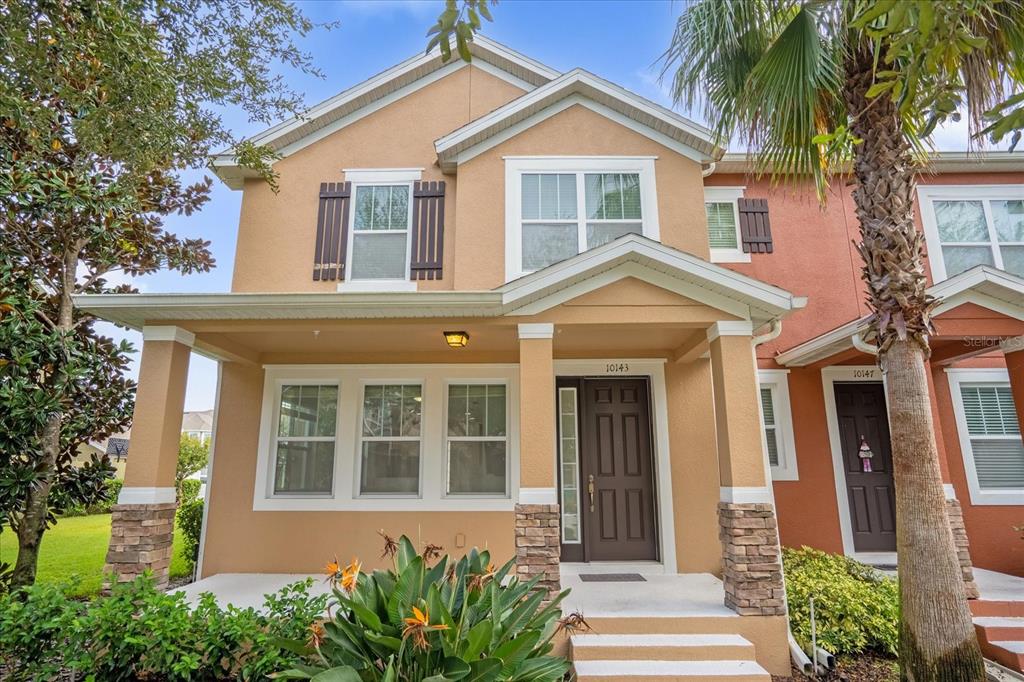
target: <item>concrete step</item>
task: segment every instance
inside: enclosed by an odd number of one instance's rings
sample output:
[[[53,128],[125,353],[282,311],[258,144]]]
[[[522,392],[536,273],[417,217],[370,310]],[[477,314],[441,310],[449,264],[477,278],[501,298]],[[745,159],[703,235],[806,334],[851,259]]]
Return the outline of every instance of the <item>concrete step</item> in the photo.
[[[971,600],[969,603],[972,615],[976,617],[1024,617],[1024,601],[994,600]]]
[[[683,661],[705,661],[754,660],[755,648],[750,641],[738,634],[581,634],[570,637],[572,661],[603,660],[633,661],[638,660]]]
[[[767,671],[755,662],[747,660],[681,661],[647,660],[588,660],[574,663],[578,682],[607,682],[621,679],[630,682],[666,682],[676,680],[683,682],[771,682],[771,677]]]
[[[973,621],[979,638],[989,642],[1000,641],[1024,641],[1024,617],[974,617]]]
[[[982,643],[982,647],[985,657],[995,661],[1000,664],[1006,667],[1019,672],[1024,672],[1024,641],[992,641]]]

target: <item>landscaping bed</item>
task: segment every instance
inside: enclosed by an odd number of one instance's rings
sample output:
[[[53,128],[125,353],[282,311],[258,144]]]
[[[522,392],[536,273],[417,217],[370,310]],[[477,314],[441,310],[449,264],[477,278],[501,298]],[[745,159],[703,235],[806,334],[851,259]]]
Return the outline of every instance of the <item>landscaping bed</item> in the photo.
[[[891,658],[868,654],[838,660],[837,669],[828,674],[820,676],[816,679],[822,682],[899,682],[899,672],[897,662]],[[795,667],[792,670],[792,681],[797,682],[815,679],[805,674]],[[785,682],[786,678],[773,676],[773,682]]]

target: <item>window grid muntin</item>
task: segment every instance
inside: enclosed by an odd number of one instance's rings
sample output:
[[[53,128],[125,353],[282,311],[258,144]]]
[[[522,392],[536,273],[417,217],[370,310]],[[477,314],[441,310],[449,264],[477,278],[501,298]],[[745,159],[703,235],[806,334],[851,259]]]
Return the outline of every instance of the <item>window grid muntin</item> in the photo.
[[[315,381],[287,381],[279,383],[276,390],[276,400],[273,423],[273,444],[270,495],[277,497],[332,497],[334,493],[334,478],[333,473],[337,465],[337,438],[340,413],[341,388],[338,382],[313,380]],[[278,490],[280,444],[303,443],[333,442],[335,446],[332,453],[332,475],[329,489],[325,491]],[[317,398],[319,402],[321,389],[329,387],[335,389],[335,400],[334,422],[332,426],[333,435],[325,436],[280,436],[282,403],[286,389],[296,387],[317,387]]]
[[[509,497],[511,480],[510,470],[509,425],[510,418],[509,391],[508,384],[503,381],[453,381],[445,383],[445,410],[443,415],[445,439],[444,453],[445,461],[445,495],[453,497],[495,497],[500,498]],[[451,492],[451,442],[499,442],[505,444],[505,493],[479,492]],[[487,388],[501,387],[504,391],[505,425],[503,436],[469,436],[451,435],[449,422],[451,405],[451,389],[457,386],[469,387],[474,386],[483,386]],[[489,395],[485,395],[485,420],[490,409]]]
[[[392,182],[362,182],[353,184],[352,197],[352,207],[350,211],[347,251],[347,277],[348,281],[371,282],[406,281],[410,279],[411,234],[412,217],[414,208],[413,183]],[[403,258],[403,273],[401,277],[355,277],[355,248],[357,235],[364,236],[405,235],[406,248]],[[383,187],[393,188],[398,187],[407,187],[407,213],[404,229],[388,229],[384,230],[356,228],[359,191],[363,189],[375,190]],[[389,208],[389,223],[393,217]],[[391,195],[389,192],[389,203]]]
[[[1001,270],[1005,270],[1005,266],[1002,251],[1003,247],[1012,247],[1024,248],[1024,241],[1001,241],[998,234],[991,205],[995,201],[1019,201],[1014,197],[1010,196],[1002,197],[974,197],[967,195],[962,197],[953,196],[931,197],[932,211],[935,221],[935,234],[939,242],[940,252],[946,277],[951,277],[964,271],[953,272],[946,266],[945,247],[976,248],[987,248],[992,260],[992,266]],[[973,202],[981,203],[985,220],[988,239],[984,241],[943,241],[939,224],[939,218],[936,208],[939,203]],[[1015,273],[1023,277],[1024,273]]]
[[[644,173],[639,170],[595,170],[563,171],[554,170],[542,171],[524,171],[519,174],[520,190],[519,203],[520,207],[519,222],[519,268],[522,273],[536,272],[526,264],[527,255],[525,245],[525,225],[577,225],[577,252],[569,256],[580,254],[589,249],[587,227],[588,223],[599,225],[627,224],[632,225],[639,223],[640,229],[639,234],[645,234],[645,224],[643,193],[644,189]],[[589,219],[586,204],[586,179],[587,175],[633,175],[637,176],[638,183],[640,219]],[[523,215],[523,179],[529,176],[544,176],[544,175],[567,176],[576,176],[576,217],[572,219],[526,219]]]
[[[424,387],[422,381],[411,381],[385,379],[381,380],[363,382],[359,404],[358,441],[355,454],[357,458],[356,484],[357,497],[378,497],[413,498],[422,496],[423,484],[423,435],[424,431],[423,418]],[[364,444],[376,442],[418,442],[417,455],[417,490],[413,492],[364,492],[364,471],[368,454]],[[405,389],[411,387],[418,387],[420,400],[416,401],[419,407],[418,436],[389,435],[371,436],[366,434],[366,389],[379,386],[383,389],[394,386],[402,387],[403,406]],[[382,406],[384,399],[384,395],[382,390]]]

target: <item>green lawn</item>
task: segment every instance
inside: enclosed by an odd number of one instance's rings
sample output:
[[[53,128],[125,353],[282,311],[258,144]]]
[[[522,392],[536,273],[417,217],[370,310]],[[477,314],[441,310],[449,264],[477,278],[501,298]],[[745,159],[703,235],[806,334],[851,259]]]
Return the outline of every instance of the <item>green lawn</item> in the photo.
[[[44,534],[40,554],[37,579],[42,582],[69,582],[75,575],[81,580],[72,592],[76,595],[91,595],[99,591],[103,578],[102,573],[110,534],[111,514],[101,514],[81,517],[62,518]],[[179,529],[174,530],[174,551],[170,570],[171,578],[189,574],[186,562],[182,554],[182,539]],[[0,536],[0,562],[14,563],[17,552],[17,540],[8,528]]]

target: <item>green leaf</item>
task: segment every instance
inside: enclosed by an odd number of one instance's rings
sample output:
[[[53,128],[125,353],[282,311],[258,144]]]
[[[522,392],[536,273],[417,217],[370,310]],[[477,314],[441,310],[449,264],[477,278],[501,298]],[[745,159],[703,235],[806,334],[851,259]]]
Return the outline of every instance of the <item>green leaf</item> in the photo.
[[[365,636],[367,640],[375,644],[385,647],[390,650],[396,652],[400,651],[402,644],[402,640],[396,637],[384,635],[373,632],[364,632]]]
[[[410,563],[418,554],[415,548],[407,536],[403,535],[398,539],[398,548],[395,557],[395,566],[397,574],[402,574]]]
[[[503,661],[502,674],[506,677],[512,675],[518,663],[525,660],[539,640],[540,632],[536,631],[528,631],[503,644],[494,651],[493,656],[499,658]]]
[[[502,668],[502,663],[499,659],[493,658],[487,658],[472,662],[470,665],[470,672],[466,677],[462,678],[464,682],[490,682],[496,679],[501,672]]]
[[[867,9],[850,23],[856,27],[863,27],[890,11],[896,4],[896,0],[878,0],[873,6],[869,5]]]
[[[416,555],[401,573],[389,600],[388,606],[389,621],[399,627],[403,618],[411,616],[412,612],[412,607],[417,605],[421,596],[424,573],[424,563],[422,557]]]
[[[349,666],[340,666],[323,671],[311,678],[312,682],[362,682],[362,679],[356,670]]]
[[[493,626],[491,620],[482,620],[470,629],[465,638],[466,647],[461,655],[464,660],[471,661],[476,660],[484,650],[486,646],[490,644]]]
[[[897,85],[898,81],[894,80],[889,81],[877,82],[870,87],[869,87],[865,95],[868,99],[873,98],[885,92],[893,89]]]
[[[468,675],[471,671],[471,667],[468,662],[460,658],[453,656],[445,657],[443,664],[444,675],[449,679],[454,680],[459,680]]]

